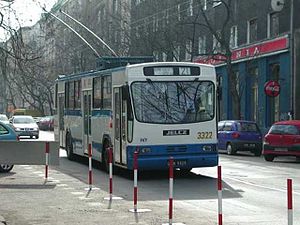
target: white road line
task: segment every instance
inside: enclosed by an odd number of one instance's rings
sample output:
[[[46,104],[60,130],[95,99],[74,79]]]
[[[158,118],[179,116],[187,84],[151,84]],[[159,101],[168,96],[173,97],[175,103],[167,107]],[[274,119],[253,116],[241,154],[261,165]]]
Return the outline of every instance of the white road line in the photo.
[[[261,188],[267,189],[275,191],[283,192],[286,193],[287,191],[286,189],[274,188],[266,186],[255,184],[245,181],[234,178],[229,177],[225,177],[225,179],[230,179],[235,181],[238,182],[248,185]],[[298,192],[293,191],[293,194],[295,194],[300,196],[300,193]]]

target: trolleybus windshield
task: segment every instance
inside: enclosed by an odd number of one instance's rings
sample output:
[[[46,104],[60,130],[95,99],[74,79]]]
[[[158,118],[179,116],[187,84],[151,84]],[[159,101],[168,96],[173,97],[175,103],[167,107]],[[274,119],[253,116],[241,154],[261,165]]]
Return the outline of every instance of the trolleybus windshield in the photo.
[[[214,117],[215,100],[214,91],[214,84],[209,81],[166,81],[162,82],[148,81],[143,82],[134,82],[131,86],[134,110],[137,121],[148,123],[165,124],[194,123],[212,120]]]

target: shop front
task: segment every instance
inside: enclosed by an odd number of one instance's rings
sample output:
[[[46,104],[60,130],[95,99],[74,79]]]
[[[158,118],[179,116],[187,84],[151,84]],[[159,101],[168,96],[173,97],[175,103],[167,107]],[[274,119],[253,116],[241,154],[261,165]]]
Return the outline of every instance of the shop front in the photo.
[[[266,132],[271,125],[276,121],[289,119],[291,106],[292,92],[290,70],[290,59],[287,35],[279,38],[273,39],[236,49],[232,51],[232,60],[233,72],[236,76],[237,88],[241,101],[240,107],[241,111],[241,119],[256,121],[263,132]],[[211,64],[216,66],[219,82],[222,93],[219,104],[219,120],[233,119],[232,108],[232,99],[229,87],[229,81],[226,69],[226,65],[221,57],[212,59],[208,57],[199,57],[193,62]]]

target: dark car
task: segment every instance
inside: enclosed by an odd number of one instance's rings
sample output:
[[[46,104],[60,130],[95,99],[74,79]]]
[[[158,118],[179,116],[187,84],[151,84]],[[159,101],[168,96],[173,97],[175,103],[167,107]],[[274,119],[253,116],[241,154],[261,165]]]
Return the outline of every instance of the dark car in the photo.
[[[0,141],[18,141],[19,139],[19,137],[18,136],[10,125],[2,122],[0,122]],[[0,164],[0,172],[8,172],[13,169],[13,165],[9,164]]]
[[[263,149],[263,155],[266,161],[273,161],[275,157],[282,156],[296,156],[297,159],[300,159],[300,120],[290,120],[288,121],[283,121],[277,122],[273,124],[264,138]]]
[[[53,131],[54,129],[54,117],[52,116],[46,116],[48,117],[44,117],[40,119],[38,125],[41,131],[42,130],[48,130]]]
[[[238,151],[248,151],[252,152],[256,156],[260,156],[262,152],[262,135],[256,123],[252,121],[240,120],[227,120],[225,121],[220,121],[218,124],[218,149],[222,149],[227,151],[227,154],[231,155],[236,153]]]

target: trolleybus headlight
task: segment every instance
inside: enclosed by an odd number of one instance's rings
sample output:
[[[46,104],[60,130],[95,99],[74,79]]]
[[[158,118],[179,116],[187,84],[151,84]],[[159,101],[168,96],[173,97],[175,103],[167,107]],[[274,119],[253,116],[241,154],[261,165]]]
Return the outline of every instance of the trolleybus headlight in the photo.
[[[205,145],[204,147],[203,145],[203,149],[202,147],[203,151],[210,152],[214,152],[216,150],[214,146],[210,145]]]
[[[147,153],[151,153],[151,148],[141,148],[139,152],[139,153],[143,154]]]

